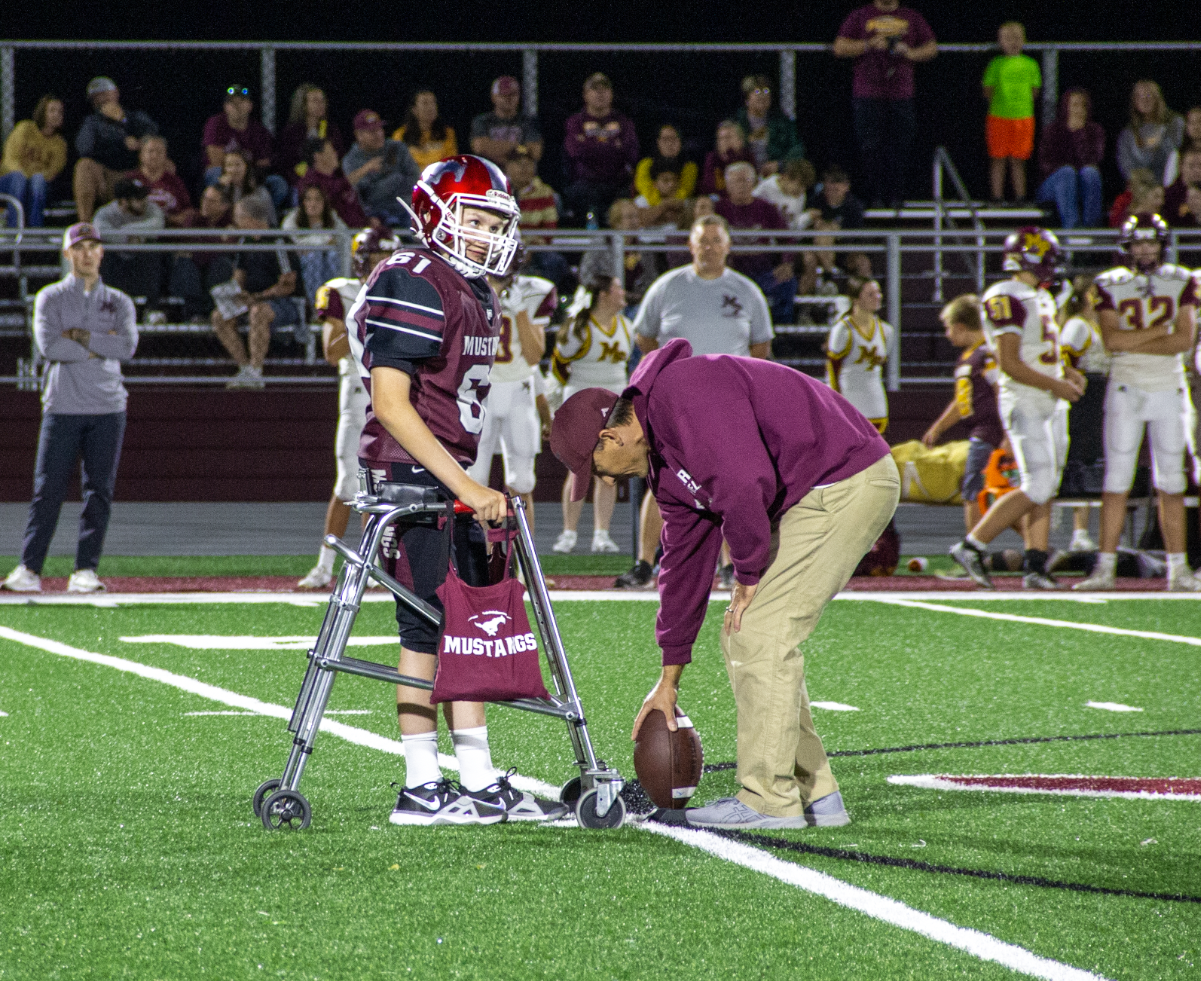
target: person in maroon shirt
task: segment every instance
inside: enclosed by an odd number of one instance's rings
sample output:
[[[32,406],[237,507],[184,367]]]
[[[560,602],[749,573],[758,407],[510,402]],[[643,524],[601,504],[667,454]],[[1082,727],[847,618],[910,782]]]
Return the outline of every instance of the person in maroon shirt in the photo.
[[[250,118],[253,104],[248,87],[242,85],[230,85],[224,91],[223,111],[212,116],[206,121],[202,139],[206,160],[205,183],[215,183],[220,174],[225,153],[241,151],[248,153],[258,169],[265,172],[271,168],[273,156],[273,137],[264,125]]]
[[[567,119],[564,145],[570,182],[563,192],[564,201],[570,206],[578,224],[599,223],[613,201],[628,190],[639,155],[639,145],[632,120],[612,109],[613,93],[611,81],[603,73],[595,73],[586,80],[583,93],[585,108]]]
[[[362,206],[354,187],[342,172],[338,152],[333,143],[327,139],[313,139],[306,143],[305,154],[306,172],[297,185],[298,198],[302,199],[306,188],[312,184],[320,187],[330,204],[347,226],[354,228],[368,225],[369,219]]]
[[[167,227],[189,227],[193,222],[196,212],[192,205],[186,185],[169,167],[166,138],[156,135],[144,138],[139,154],[139,169],[129,172],[126,176],[140,181],[149,191],[148,199],[156,204],[163,211]]]
[[[929,61],[937,55],[937,41],[927,22],[918,11],[900,6],[898,0],[876,0],[851,12],[840,27],[832,49],[836,57],[853,59],[853,100],[855,135],[859,144],[864,172],[868,176],[874,202],[898,207],[905,199],[906,175],[915,128],[913,63]]]
[[[850,820],[810,713],[800,646],[895,513],[901,481],[886,444],[866,418],[822,382],[767,360],[725,355],[693,356],[689,343],[678,337],[643,358],[620,399],[605,389],[587,388],[565,401],[552,423],[551,449],[572,474],[571,497],[582,500],[595,474],[608,482],[627,476],[645,477],[664,517],[656,639],[662,651],[662,675],[636,715],[634,737],[650,710],[660,710],[673,731],[679,681],[706,616],[715,565],[723,537],[729,544],[736,580],[719,637],[737,706],[738,795],[693,810],[656,812],[652,819],[695,828],[797,828],[846,825]]]
[[[319,87],[310,83],[301,83],[294,92],[291,100],[288,123],[279,133],[275,142],[275,167],[289,184],[295,185],[306,171],[305,147],[309,139],[327,139],[333,144],[339,159],[346,154],[348,146],[337,124],[328,118],[328,102],[324,91]]]
[[[1195,145],[1181,151],[1179,163],[1179,174],[1174,182],[1165,189],[1161,216],[1173,227],[1197,228],[1201,221],[1201,214],[1196,207],[1199,202],[1196,192],[1201,191],[1201,145]]]
[[[718,124],[715,137],[715,148],[707,153],[704,160],[702,174],[698,189],[702,194],[711,195],[726,194],[725,171],[728,166],[737,162],[754,163],[754,158],[746,143],[744,131],[738,122],[727,119]]]
[[[738,162],[728,166],[724,175],[728,195],[717,202],[715,210],[733,230],[787,230],[789,224],[775,205],[752,195],[757,179],[754,166],[747,162]],[[730,262],[731,267],[754,280],[763,291],[768,301],[774,323],[789,323],[793,321],[797,282],[795,270],[791,260],[776,253],[733,253]],[[739,244],[749,245],[755,243],[742,239]]]
[[[1106,135],[1100,124],[1090,119],[1091,97],[1084,88],[1073,88],[1064,93],[1059,102],[1057,117],[1054,123],[1044,129],[1038,148],[1038,161],[1043,180],[1036,193],[1038,203],[1056,203],[1062,228],[1095,227],[1102,222],[1102,183],[1099,167],[1104,155]]]

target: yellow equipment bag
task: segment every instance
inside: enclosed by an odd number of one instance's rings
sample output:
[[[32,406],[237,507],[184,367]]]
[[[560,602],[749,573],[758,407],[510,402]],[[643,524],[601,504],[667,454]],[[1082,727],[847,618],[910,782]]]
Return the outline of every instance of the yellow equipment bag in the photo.
[[[919,440],[911,440],[892,447],[891,452],[901,477],[901,501],[934,504],[961,504],[960,486],[964,475],[969,444],[967,440],[950,442],[928,449]]]

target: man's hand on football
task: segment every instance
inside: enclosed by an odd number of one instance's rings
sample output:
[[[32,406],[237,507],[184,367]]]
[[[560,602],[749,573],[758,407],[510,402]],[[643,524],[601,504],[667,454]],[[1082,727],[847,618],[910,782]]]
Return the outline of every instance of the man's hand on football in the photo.
[[[631,736],[632,740],[636,740],[642,724],[647,715],[655,709],[663,712],[669,731],[677,731],[676,716],[675,712],[677,702],[679,681],[683,668],[682,664],[663,665],[661,677],[646,697],[636,717]]]
[[[741,625],[742,614],[751,603],[757,588],[757,584],[746,585],[736,581],[732,591],[730,603],[725,612],[723,619],[723,631],[739,632]]]

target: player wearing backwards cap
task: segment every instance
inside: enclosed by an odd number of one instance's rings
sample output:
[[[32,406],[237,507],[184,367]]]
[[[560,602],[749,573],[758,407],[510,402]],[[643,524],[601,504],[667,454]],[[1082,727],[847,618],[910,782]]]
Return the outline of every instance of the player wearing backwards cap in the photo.
[[[1169,229],[1157,214],[1136,214],[1126,220],[1118,240],[1126,262],[1096,278],[1100,327],[1106,348],[1113,354],[1104,414],[1105,474],[1102,499],[1100,551],[1092,574],[1073,588],[1081,590],[1111,589],[1114,585],[1117,547],[1126,516],[1126,505],[1144,432],[1149,431],[1160,522],[1168,564],[1168,591],[1200,591],[1201,584],[1187,568],[1183,495],[1186,488],[1184,453],[1194,455],[1193,432],[1195,417],[1184,372],[1183,354],[1193,347],[1200,287],[1195,273],[1162,260]]]
[[[663,672],[634,720],[635,738],[648,711],[662,710],[672,730],[680,678],[706,614],[713,571],[723,536],[729,544],[737,578],[719,636],[736,702],[739,794],[699,808],[655,813],[662,822],[717,828],[794,828],[843,825],[850,821],[809,710],[800,645],[894,514],[899,495],[899,477],[885,442],[866,418],[820,381],[766,360],[726,355],[692,356],[688,341],[675,339],[644,357],[621,397],[600,388],[585,389],[563,403],[552,425],[551,449],[573,474],[573,497],[583,498],[594,473],[609,482],[623,476],[645,476],[665,519],[656,638],[662,650]]]
[[[990,287],[982,296],[983,330],[989,346],[995,353],[999,370],[998,405],[1004,429],[1021,474],[1021,488],[999,499],[965,537],[950,549],[950,554],[981,587],[993,588],[983,564],[986,544],[1023,517],[1028,515],[1023,586],[1032,589],[1055,589],[1057,584],[1045,572],[1051,503],[1058,489],[1067,452],[1067,402],[1077,401],[1084,388],[1083,375],[1062,363],[1055,302],[1044,287],[1054,279],[1061,254],[1056,236],[1040,227],[1026,226],[1009,235],[1004,244],[1003,268],[1015,275]]]
[[[348,315],[350,346],[371,397],[358,455],[373,479],[434,487],[447,499],[457,499],[470,507],[479,521],[500,521],[507,511],[506,497],[472,479],[466,470],[474,461],[483,424],[489,374],[499,341],[500,313],[487,275],[506,275],[517,250],[519,209],[506,178],[496,166],[476,156],[459,155],[428,165],[411,195],[415,230],[427,248],[398,250],[374,269]],[[446,780],[439,768],[435,711],[426,690],[401,686],[396,699],[406,761],[406,778],[390,820],[397,824],[490,824],[502,820],[540,820],[565,814],[567,808],[516,790],[492,768],[482,703],[450,702],[443,708],[459,765],[461,786]],[[383,546],[385,568],[424,601],[441,609],[436,593],[447,573],[444,533],[436,528],[397,524]],[[438,632],[397,602],[401,674],[433,680]],[[459,576],[470,586],[487,582],[484,530],[474,520],[456,520],[452,539]]]
[[[364,281],[375,267],[400,246],[400,241],[391,233],[372,228],[356,234],[351,243],[353,278],[338,277],[328,281],[317,290],[314,307],[316,319],[322,324],[323,353],[327,361],[339,370],[339,412],[335,443],[336,477],[334,489],[327,508],[323,536],[332,534],[340,538],[345,532],[349,521],[350,505],[358,491],[358,456],[359,440],[365,421],[369,397],[350,350],[346,325],[347,313],[354,305]],[[323,588],[332,582],[335,552],[323,543],[320,547],[317,564],[298,584],[302,588]]]

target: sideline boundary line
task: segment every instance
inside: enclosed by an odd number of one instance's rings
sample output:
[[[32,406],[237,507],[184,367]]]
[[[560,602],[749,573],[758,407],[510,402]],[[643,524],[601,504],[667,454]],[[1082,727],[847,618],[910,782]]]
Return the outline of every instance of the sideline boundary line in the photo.
[[[857,887],[824,873],[778,859],[751,846],[727,840],[706,832],[641,824],[638,828],[665,836],[722,859],[763,874],[877,919],[1019,972],[1048,981],[1106,981],[1100,975],[1040,956],[980,931],[959,926],[885,896]],[[291,718],[289,709],[142,663],[79,649],[67,644],[0,626],[0,637],[62,657],[108,667],[168,685],[217,702],[277,718]],[[324,718],[320,728],[358,745],[395,755],[403,754],[401,742]],[[557,796],[557,789],[536,779],[513,776],[514,787]]]

